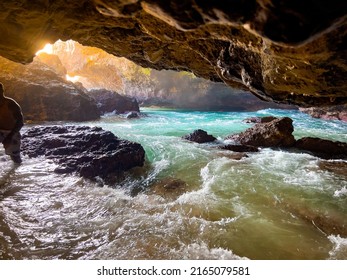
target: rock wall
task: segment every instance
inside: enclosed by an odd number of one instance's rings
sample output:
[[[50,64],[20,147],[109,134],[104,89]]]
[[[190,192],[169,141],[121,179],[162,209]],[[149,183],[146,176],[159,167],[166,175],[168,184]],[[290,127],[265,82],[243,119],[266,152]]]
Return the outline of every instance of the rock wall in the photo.
[[[339,120],[347,122],[347,103],[346,105],[342,105],[325,107],[316,107],[304,108],[300,108],[300,112],[301,111],[310,115],[315,118],[320,118],[328,120]]]
[[[84,90],[60,76],[51,68],[38,60],[26,66],[16,63],[0,57],[0,81],[5,85],[5,95],[15,99],[21,105],[25,121],[84,121],[96,119],[100,117],[100,113],[96,105],[95,100],[86,94]],[[57,58],[54,60],[59,64]]]
[[[158,69],[184,70],[193,72],[197,76],[214,81],[223,82],[230,86],[250,91],[261,99],[307,106],[336,105],[346,103],[347,86],[345,80],[347,65],[346,39],[347,35],[347,2],[339,0],[245,0],[230,1],[216,0],[174,0],[170,1],[136,0],[113,1],[109,0],[52,1],[40,0],[5,0],[0,2],[0,55],[18,62],[27,63],[31,61],[36,51],[40,49],[48,42],[72,39],[86,45],[102,48],[109,53],[127,58],[143,66]]]

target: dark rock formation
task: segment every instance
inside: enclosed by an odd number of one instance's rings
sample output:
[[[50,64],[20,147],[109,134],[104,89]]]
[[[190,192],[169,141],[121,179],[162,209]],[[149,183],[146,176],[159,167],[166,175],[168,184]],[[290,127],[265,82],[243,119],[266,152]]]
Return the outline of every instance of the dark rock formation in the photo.
[[[249,145],[259,147],[289,147],[294,146],[295,140],[292,134],[293,130],[294,130],[291,119],[287,117],[282,118],[277,118],[271,122],[254,124],[254,126],[239,134],[233,135],[226,137],[226,139],[233,140],[237,143],[244,145]]]
[[[347,65],[346,39],[347,35],[347,2],[339,0],[294,1],[256,0],[223,1],[215,0],[174,0],[170,1],[136,0],[113,1],[107,0],[53,1],[5,0],[0,2],[0,55],[15,61],[25,63],[30,62],[36,51],[40,49],[48,42],[71,39],[87,45],[101,48],[112,54],[125,57],[143,66],[158,69],[189,70],[199,77],[225,83],[232,87],[236,87],[250,91],[261,99],[307,106],[334,105],[346,103],[347,85],[345,81]]]
[[[134,111],[135,112],[139,112],[139,106],[136,99],[121,95],[115,92],[107,90],[101,89],[88,90],[88,94],[96,100],[98,108],[102,114],[111,112],[116,111],[117,114],[122,114],[128,112]]]
[[[4,84],[6,93],[9,97],[13,98],[21,105],[25,121],[84,121],[97,119],[100,115],[94,100],[87,95],[82,89],[60,76],[49,67],[42,63],[37,61],[25,66],[0,57],[0,81]]]
[[[126,114],[126,118],[129,119],[140,118],[141,116],[139,112],[133,111],[134,112],[130,112]]]
[[[327,159],[335,159],[333,158],[340,159],[347,158],[347,143],[340,142],[311,137],[305,137],[296,141],[295,148],[309,152],[316,156]]]
[[[248,118],[244,120],[242,120],[246,123],[265,123],[270,122],[276,119],[276,117],[270,116],[266,116],[264,117],[254,117]]]
[[[203,130],[199,129],[196,130],[189,134],[181,137],[184,139],[190,141],[199,143],[203,143],[212,142],[216,140],[216,139],[214,136],[207,134],[207,132]]]
[[[35,157],[44,156],[52,160],[59,165],[55,172],[62,173],[71,173],[75,172],[86,178],[93,178],[97,176],[106,179],[110,176],[118,174],[137,166],[143,166],[145,152],[140,144],[120,139],[110,132],[97,127],[92,128],[85,126],[37,126],[28,129],[23,135],[22,140],[22,153],[31,157]]]
[[[241,153],[246,152],[257,152],[260,150],[257,147],[248,145],[241,145],[227,144],[229,145],[224,145],[217,147],[220,149],[232,151]]]
[[[327,120],[339,120],[347,122],[347,106],[346,104],[344,105],[333,106],[325,107],[320,107],[300,108],[300,112],[301,111],[310,115],[315,118],[321,118]]]

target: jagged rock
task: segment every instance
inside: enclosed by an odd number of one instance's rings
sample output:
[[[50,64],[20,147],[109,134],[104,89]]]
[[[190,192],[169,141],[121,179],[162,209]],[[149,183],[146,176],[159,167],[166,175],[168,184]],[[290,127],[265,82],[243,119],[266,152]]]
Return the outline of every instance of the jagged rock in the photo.
[[[130,112],[126,114],[126,118],[129,119],[140,118],[141,114],[140,116],[140,113],[135,111],[136,112]]]
[[[327,120],[340,120],[346,122],[347,122],[347,106],[346,104],[344,105],[333,106],[325,107],[321,107],[299,108],[300,111],[308,114],[315,118],[321,118]]]
[[[299,1],[252,0],[228,1],[174,0],[170,1],[136,0],[113,1],[105,0],[55,1],[5,0],[0,2],[0,55],[15,61],[25,63],[31,61],[34,54],[48,42],[72,39],[84,45],[99,47],[114,55],[125,57],[143,66],[158,69],[189,70],[199,77],[225,83],[229,86],[249,90],[261,99],[308,106],[335,105],[346,103],[347,85],[345,81],[347,65],[346,40],[347,36],[347,2],[339,0],[321,1]]]
[[[84,91],[74,84],[66,80],[40,61],[36,61],[26,66],[16,63],[0,57],[0,67],[3,69],[0,72],[0,81],[5,85],[5,94],[14,99],[21,105],[25,121],[81,121],[94,120],[100,117],[95,101],[87,95]]]
[[[263,117],[251,117],[244,120],[242,120],[246,123],[265,123],[270,122],[276,119],[276,117],[270,116],[267,116]]]
[[[139,112],[139,106],[136,99],[121,95],[115,92],[107,90],[101,89],[95,89],[90,91],[89,89],[88,94],[96,100],[98,108],[102,114],[111,112],[116,111],[117,114],[122,114],[128,112]]]
[[[85,126],[36,126],[26,130],[22,137],[22,153],[31,157],[45,156],[46,158],[51,159],[60,166],[55,171],[61,173],[71,173],[75,172],[86,178],[93,178],[97,176],[106,179],[110,176],[119,174],[136,166],[143,166],[144,162],[145,151],[140,144],[120,139],[109,131],[105,131],[98,127],[93,128]]]
[[[260,150],[257,147],[248,145],[241,145],[230,144],[226,145],[220,146],[218,148],[220,149],[232,151],[241,153],[248,152],[257,152]]]
[[[311,137],[304,137],[298,140],[297,140],[295,144],[295,148],[307,151],[311,153],[316,156],[327,159],[334,159],[343,158],[341,159],[347,158],[347,143],[340,142]]]
[[[290,147],[294,145],[295,141],[294,137],[292,133],[294,129],[292,123],[292,119],[286,117],[282,118],[277,118],[271,122],[254,124],[254,126],[239,134],[233,135],[226,137],[227,140],[233,140],[237,143],[244,145],[247,145],[259,147]]]
[[[181,137],[184,139],[190,141],[199,143],[203,143],[212,142],[216,140],[216,139],[214,136],[207,134],[207,132],[203,130],[199,129],[195,130],[191,133]]]

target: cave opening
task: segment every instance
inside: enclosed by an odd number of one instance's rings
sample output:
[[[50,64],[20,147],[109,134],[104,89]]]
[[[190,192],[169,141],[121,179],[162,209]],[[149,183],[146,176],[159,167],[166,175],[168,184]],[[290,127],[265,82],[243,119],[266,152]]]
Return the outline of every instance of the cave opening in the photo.
[[[347,149],[345,59],[346,17],[339,18],[343,10],[329,14],[317,30],[305,18],[306,5],[302,3],[296,11],[297,0],[289,10],[282,11],[283,1],[277,1],[269,10],[268,1],[255,1],[249,10],[229,8],[219,2],[184,1],[184,5],[167,5],[153,1],[65,1],[70,9],[60,9],[61,2],[32,7],[28,5],[18,6],[15,13],[3,8],[0,29],[5,34],[16,34],[5,44],[0,40],[0,53],[14,61],[0,57],[0,82],[4,84],[5,95],[18,101],[22,108],[26,124],[22,130],[22,164],[11,163],[5,145],[0,147],[0,259],[307,259],[347,259],[347,212],[346,199]],[[33,38],[74,38],[91,48],[70,40],[44,45],[31,64],[23,65],[12,61],[27,62],[31,58]],[[268,100],[305,106],[340,105],[339,109],[313,108],[311,114],[324,118],[312,118],[297,108],[258,100],[249,91]],[[309,20],[322,15],[319,7]],[[192,72],[175,72],[163,69],[187,70]],[[137,64],[109,53],[129,58]],[[187,12],[178,10],[183,7],[193,9]],[[9,132],[0,130],[1,138]],[[294,31],[304,25],[301,33]],[[237,5],[245,1],[234,1]],[[29,15],[33,11],[34,21]]]

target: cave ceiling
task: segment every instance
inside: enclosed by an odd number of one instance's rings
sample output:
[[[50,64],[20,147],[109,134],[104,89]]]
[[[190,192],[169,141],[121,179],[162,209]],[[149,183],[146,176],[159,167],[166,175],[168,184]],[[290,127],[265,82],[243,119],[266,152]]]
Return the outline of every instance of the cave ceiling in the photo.
[[[127,58],[142,66],[157,69],[185,70],[193,72],[196,76],[250,91],[263,100],[309,106],[347,104],[347,1],[339,0],[175,0],[168,1],[136,0],[1,0],[0,5],[0,55],[16,62],[30,63],[38,50],[48,43],[52,43],[59,39],[64,40],[72,39],[84,45],[98,47],[114,55]]]

